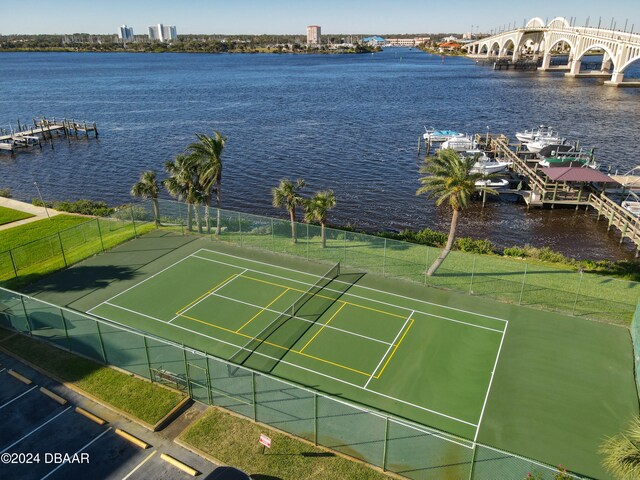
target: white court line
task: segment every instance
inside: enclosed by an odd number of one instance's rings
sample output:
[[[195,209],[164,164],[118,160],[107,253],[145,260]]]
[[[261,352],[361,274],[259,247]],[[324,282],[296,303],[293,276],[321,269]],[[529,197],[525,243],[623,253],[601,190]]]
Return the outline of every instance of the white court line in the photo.
[[[108,302],[133,289],[169,269],[189,258],[191,256],[186,256],[165,268],[146,278],[132,286],[113,296],[101,303],[97,305],[86,311],[87,313],[91,313],[91,311]],[[241,268],[240,266],[236,268]]]
[[[383,305],[403,310],[410,311],[423,315],[436,318],[455,323],[466,325],[472,327],[491,331],[502,334],[504,330],[500,330],[459,320],[450,318],[405,307],[362,296],[361,296],[348,292],[343,295],[377,303]],[[301,284],[307,286],[311,286],[311,284],[297,280],[272,274],[260,270],[246,269],[249,271],[276,278]],[[193,254],[192,257],[211,262],[233,267],[240,268],[235,265],[204,257]],[[329,288],[325,290],[337,293],[342,293],[340,292]],[[361,288],[367,288],[365,287],[357,286]]]
[[[241,276],[249,270],[245,268],[241,273],[237,274],[230,279],[226,281],[211,292],[210,292],[184,310],[181,310],[179,314],[173,317],[173,318],[167,322],[170,323],[181,316],[183,314],[187,312],[209,297],[215,294],[219,290],[228,285],[236,279]]]
[[[373,390],[366,390],[360,385],[354,384],[338,378],[292,363],[269,356],[260,352],[251,350],[243,346],[228,342],[176,324],[171,324],[171,326],[208,339],[240,349],[244,349],[253,353],[305,371],[327,378],[388,399],[446,418],[474,427],[478,425],[455,417],[408,402]],[[127,311],[150,319],[161,323],[166,324],[167,322],[133,310],[114,304],[108,303],[107,305]],[[94,314],[96,317],[111,321],[107,318]]]
[[[387,345],[393,346],[393,343],[385,342],[385,341],[370,337],[329,325],[325,325],[324,328],[331,329],[347,334],[356,336],[372,341],[380,343]],[[277,314],[282,315],[286,313],[268,308],[263,307],[246,302],[219,294],[216,293],[215,296],[220,298],[253,307],[266,311]],[[316,324],[317,322],[296,316],[292,316],[291,318],[313,324]]]
[[[122,480],[127,480],[132,475],[148,461],[151,457],[157,453],[157,450],[152,451],[149,455],[124,477],[123,476]]]
[[[483,416],[488,400],[492,384],[500,355],[501,350],[506,333],[508,323],[507,323],[499,346],[494,365],[491,375],[489,383],[484,401],[480,416],[477,427],[473,442],[475,443],[479,434],[481,424]]]
[[[81,452],[99,439],[110,431],[114,427],[109,427],[109,428],[93,439],[71,455],[68,456],[72,457],[76,455]],[[69,462],[66,460],[52,470],[46,475],[39,480],[44,480],[66,464]]]
[[[0,451],[0,454],[4,453],[23,440],[39,430],[72,408],[73,407],[69,406],[61,412],[34,429],[7,447]]]
[[[37,385],[34,385],[33,387],[14,398],[8,401],[4,404],[0,406],[0,410],[1,409],[5,407],[13,402],[18,399],[32,391],[36,388],[37,388]]]
[[[368,380],[364,386],[364,389],[367,389],[368,385],[373,378],[376,372],[380,367],[387,356],[403,331],[407,324],[411,319],[415,312],[413,310],[406,320],[402,327],[398,332],[392,343],[389,347],[385,354],[381,359],[379,363],[376,367]]]
[[[398,294],[358,285],[359,288],[397,297],[451,310],[470,314],[481,317],[497,320],[508,324],[508,320],[501,318],[483,314],[436,303],[405,296]],[[309,276],[317,278],[321,278],[321,275],[312,274],[310,273],[255,260],[247,258],[202,248],[189,256],[194,256],[201,251],[205,251],[216,254],[260,264]],[[347,284],[349,282],[343,282],[337,279],[336,281]],[[306,260],[303,258],[298,256],[302,260]],[[201,259],[205,257],[197,257]]]

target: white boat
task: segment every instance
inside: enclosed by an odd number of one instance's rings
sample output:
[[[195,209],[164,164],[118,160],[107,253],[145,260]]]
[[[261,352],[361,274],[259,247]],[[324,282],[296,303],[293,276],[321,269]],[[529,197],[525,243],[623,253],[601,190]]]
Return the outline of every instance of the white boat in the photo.
[[[640,197],[632,192],[631,191],[625,200],[621,202],[621,206],[626,210],[636,217],[640,217]]]
[[[557,133],[552,130],[552,128],[544,125],[540,125],[537,129],[526,130],[523,132],[516,132],[515,137],[522,143],[528,143],[534,141],[536,137],[543,136],[553,136]]]
[[[452,138],[460,137],[464,137],[465,134],[449,130],[443,130],[427,129],[425,126],[425,132],[423,135],[423,139],[431,143],[436,142],[444,142]]]
[[[449,139],[442,143],[441,149],[452,149],[458,152],[463,152],[476,149],[477,147],[477,143],[472,137],[468,136],[462,136],[460,137],[454,137]]]
[[[5,142],[0,142],[0,150],[5,150],[12,151],[14,148],[13,143]]]
[[[524,144],[529,152],[537,153],[547,146],[552,145],[565,143],[565,139],[554,135],[548,136],[538,136],[531,142]]]
[[[31,146],[36,146],[40,144],[40,138],[35,136],[21,135],[16,135],[12,137],[13,144],[18,147],[22,146],[26,147]]]
[[[511,162],[502,162],[494,158],[490,158],[485,154],[478,157],[471,170],[470,169],[471,173],[493,174],[505,171],[511,164]]]
[[[484,179],[482,180],[477,180],[475,183],[476,188],[481,189],[486,188],[490,188],[496,190],[508,188],[510,182],[506,179]]]

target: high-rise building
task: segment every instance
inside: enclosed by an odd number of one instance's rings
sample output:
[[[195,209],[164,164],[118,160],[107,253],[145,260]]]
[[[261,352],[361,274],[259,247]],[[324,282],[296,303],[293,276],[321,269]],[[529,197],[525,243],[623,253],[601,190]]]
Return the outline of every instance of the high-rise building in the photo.
[[[134,34],[133,27],[130,27],[126,25],[121,25],[123,26],[119,27],[118,36],[121,40],[133,40],[134,38]]]
[[[316,25],[307,26],[307,45],[313,45],[311,44],[317,45],[321,44],[321,27]]]
[[[175,26],[166,26],[162,24],[157,25],[148,27],[148,35],[151,40],[157,40],[163,42],[165,42],[177,39],[177,30]]]

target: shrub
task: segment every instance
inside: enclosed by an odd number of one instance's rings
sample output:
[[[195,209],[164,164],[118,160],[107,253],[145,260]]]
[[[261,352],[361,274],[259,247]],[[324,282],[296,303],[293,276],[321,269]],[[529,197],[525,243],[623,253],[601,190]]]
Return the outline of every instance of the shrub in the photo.
[[[572,263],[574,259],[569,259],[562,254],[554,251],[547,247],[543,247],[539,249],[538,256],[539,260],[546,262],[555,263]]]
[[[8,188],[0,188],[0,197],[8,198],[12,198],[12,194],[10,189]]]
[[[456,240],[455,245],[458,249],[464,252],[480,254],[489,254],[493,252],[494,246],[491,241],[486,239],[482,240],[477,240],[470,237],[462,237]]]
[[[99,201],[94,201],[85,199],[81,199],[74,202],[64,201],[54,203],[53,209],[65,212],[96,216],[110,216],[114,211],[114,209],[108,206],[105,202]]]
[[[504,248],[503,253],[504,256],[521,258],[525,258],[527,256],[527,252],[524,248],[516,246],[512,246],[514,247],[510,247]]]

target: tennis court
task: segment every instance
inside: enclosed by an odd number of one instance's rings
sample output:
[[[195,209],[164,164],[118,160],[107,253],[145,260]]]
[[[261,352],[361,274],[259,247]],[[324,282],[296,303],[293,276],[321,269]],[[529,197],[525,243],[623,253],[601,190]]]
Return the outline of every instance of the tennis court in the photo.
[[[180,341],[189,347],[232,361],[237,365],[278,376],[331,394],[390,412],[407,419],[430,425],[471,440],[476,438],[507,326],[506,320],[402,296],[359,285],[362,272],[345,271],[337,264],[323,276],[208,249],[200,249],[89,310],[91,314]],[[164,368],[170,373],[170,361]]]

